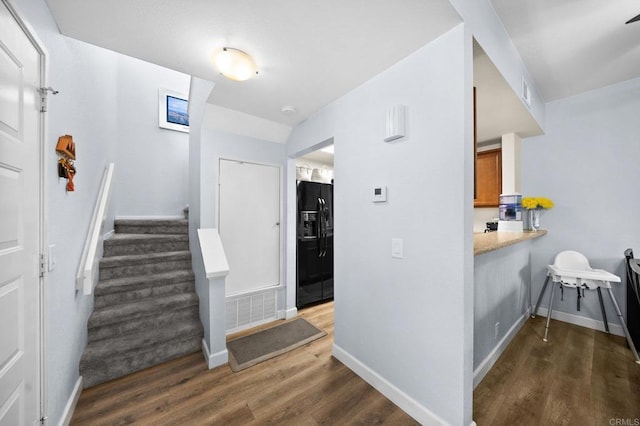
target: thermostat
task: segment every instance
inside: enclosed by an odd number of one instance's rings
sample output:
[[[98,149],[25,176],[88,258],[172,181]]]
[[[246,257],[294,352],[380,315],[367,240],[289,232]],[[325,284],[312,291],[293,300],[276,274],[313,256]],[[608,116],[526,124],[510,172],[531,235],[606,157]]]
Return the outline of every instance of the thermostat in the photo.
[[[386,202],[387,200],[387,187],[385,186],[375,186],[373,189],[373,196],[372,201],[375,202]]]

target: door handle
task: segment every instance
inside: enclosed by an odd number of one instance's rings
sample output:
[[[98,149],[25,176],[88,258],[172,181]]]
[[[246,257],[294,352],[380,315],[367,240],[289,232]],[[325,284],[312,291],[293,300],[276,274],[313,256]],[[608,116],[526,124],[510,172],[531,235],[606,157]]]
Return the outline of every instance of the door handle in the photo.
[[[321,237],[323,241],[323,248],[321,253],[321,257],[325,257],[327,252],[327,240],[326,217],[326,204],[325,200],[321,197],[321,206],[322,210],[321,219],[322,233]]]
[[[318,253],[318,258],[322,257],[322,250],[323,252],[322,241],[322,199],[318,197],[317,201],[316,220],[316,234]]]

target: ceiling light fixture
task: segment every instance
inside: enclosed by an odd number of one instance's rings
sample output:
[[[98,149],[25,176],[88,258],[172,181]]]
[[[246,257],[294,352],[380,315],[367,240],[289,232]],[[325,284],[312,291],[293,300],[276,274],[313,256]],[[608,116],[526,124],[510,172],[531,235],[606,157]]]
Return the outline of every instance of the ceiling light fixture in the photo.
[[[297,109],[293,106],[289,105],[286,105],[281,108],[281,112],[286,115],[292,115],[296,113],[297,113]]]
[[[222,49],[214,54],[213,61],[220,74],[229,79],[236,81],[244,81],[249,79],[258,74],[257,66],[252,57],[245,52],[241,50],[229,47],[223,47]]]

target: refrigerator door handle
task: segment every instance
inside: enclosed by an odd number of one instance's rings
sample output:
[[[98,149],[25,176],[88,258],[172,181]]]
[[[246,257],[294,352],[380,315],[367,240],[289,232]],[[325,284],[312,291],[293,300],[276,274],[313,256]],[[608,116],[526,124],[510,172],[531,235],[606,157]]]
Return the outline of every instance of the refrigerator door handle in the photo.
[[[316,213],[316,238],[318,250],[318,257],[322,257],[322,253],[323,249],[322,244],[323,243],[322,234],[323,230],[322,229],[322,199],[318,198],[317,208]]]
[[[325,257],[327,253],[327,218],[327,211],[326,202],[323,197],[322,200],[322,224],[323,232],[322,230],[323,246],[323,250],[321,256]]]

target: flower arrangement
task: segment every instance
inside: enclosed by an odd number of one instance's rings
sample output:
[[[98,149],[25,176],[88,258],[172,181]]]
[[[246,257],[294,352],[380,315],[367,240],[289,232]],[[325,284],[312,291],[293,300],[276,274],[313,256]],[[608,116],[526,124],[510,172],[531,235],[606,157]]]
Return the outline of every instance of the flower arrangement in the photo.
[[[524,209],[530,210],[551,209],[554,205],[553,201],[548,198],[542,197],[526,197],[522,199],[522,205]]]

